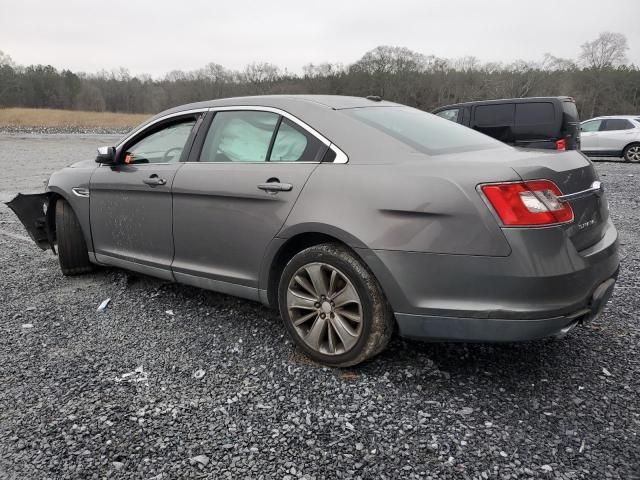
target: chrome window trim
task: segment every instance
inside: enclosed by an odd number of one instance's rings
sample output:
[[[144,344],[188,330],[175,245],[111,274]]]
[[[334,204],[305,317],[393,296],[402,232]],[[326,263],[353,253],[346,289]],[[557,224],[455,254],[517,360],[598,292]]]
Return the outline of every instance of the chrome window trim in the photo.
[[[345,152],[316,130],[304,122],[288,112],[279,108],[273,107],[254,105],[238,105],[233,106],[208,107],[181,111],[172,113],[156,119],[147,125],[142,129],[129,134],[116,145],[116,149],[129,141],[134,137],[156,124],[171,118],[206,112],[231,111],[262,111],[277,114],[289,120],[297,125],[319,140],[336,154],[334,161],[326,163],[340,164],[344,164],[348,163],[348,157]],[[270,163],[268,162],[177,162],[181,164],[186,163],[196,163],[243,164]],[[288,163],[293,164],[298,163],[317,164],[323,162],[315,162],[279,161],[274,163]],[[159,165],[157,163],[148,165]]]
[[[117,143],[115,148],[118,149],[122,145],[126,143],[134,137],[141,133],[142,133],[154,125],[160,122],[171,118],[193,114],[200,113],[204,113],[210,110],[207,108],[200,108],[198,109],[186,110],[169,114],[159,118],[147,124],[143,128],[139,130],[135,130],[122,139],[119,143]]]

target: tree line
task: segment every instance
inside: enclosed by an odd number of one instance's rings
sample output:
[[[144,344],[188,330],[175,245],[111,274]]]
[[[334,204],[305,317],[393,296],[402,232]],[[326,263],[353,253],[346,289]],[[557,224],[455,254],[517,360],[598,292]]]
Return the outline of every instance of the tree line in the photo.
[[[294,74],[268,62],[254,63],[237,72],[212,62],[195,71],[172,71],[163,77],[155,79],[148,75],[133,76],[124,68],[90,74],[59,70],[50,65],[16,65],[9,56],[0,52],[0,107],[26,107],[138,113],[155,113],[177,105],[214,98],[261,94],[332,94],[361,96],[378,95],[385,99],[410,105],[427,111],[442,105],[473,100],[516,97],[568,95],[574,97],[582,118],[608,114],[640,114],[640,70],[637,66],[628,64],[626,54],[628,47],[626,37],[620,33],[603,32],[595,40],[581,44],[581,53],[577,59],[566,59],[547,54],[542,61],[517,61],[509,64],[497,63],[484,63],[472,56],[452,60],[424,54],[401,47],[379,46],[366,53],[355,63],[347,65],[333,63],[307,64],[301,74]]]

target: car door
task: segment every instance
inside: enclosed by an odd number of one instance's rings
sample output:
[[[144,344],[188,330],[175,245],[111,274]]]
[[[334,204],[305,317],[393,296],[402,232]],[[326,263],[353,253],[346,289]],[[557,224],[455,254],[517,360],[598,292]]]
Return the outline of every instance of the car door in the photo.
[[[632,124],[629,120],[622,118],[605,119],[600,127],[598,134],[599,150],[612,155],[621,155],[624,147],[632,141],[637,132]]]
[[[590,120],[582,123],[580,127],[581,150],[585,152],[597,152],[599,149],[599,130],[603,120]]]
[[[116,165],[102,165],[97,168],[90,181],[90,222],[96,260],[104,264],[117,266],[173,280],[170,268],[173,255],[171,187],[176,173],[188,155],[200,113],[176,116],[156,122],[123,142],[116,148]]]
[[[173,186],[173,225],[175,253],[172,269],[177,281],[257,300],[260,268],[266,248],[281,228],[308,178],[328,150],[328,144],[304,128],[292,117],[283,117],[284,113],[265,107],[222,109],[211,113],[197,137],[190,159],[177,173]]]

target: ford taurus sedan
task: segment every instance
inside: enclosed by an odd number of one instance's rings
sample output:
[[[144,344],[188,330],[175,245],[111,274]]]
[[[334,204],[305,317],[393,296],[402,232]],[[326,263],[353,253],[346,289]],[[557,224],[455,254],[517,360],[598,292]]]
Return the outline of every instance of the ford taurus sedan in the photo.
[[[382,352],[396,329],[402,337],[450,341],[521,341],[562,334],[598,315],[612,293],[619,266],[616,230],[610,219],[603,189],[592,163],[579,152],[520,151],[480,133],[419,110],[386,101],[341,96],[266,96],[225,99],[187,105],[162,112],[131,132],[116,145],[100,148],[96,161],[79,162],[52,175],[43,194],[18,196],[9,204],[39,246],[57,251],[63,274],[74,275],[90,271],[94,265],[109,265],[262,302],[278,309],[291,338],[309,357],[328,365],[349,367]]]

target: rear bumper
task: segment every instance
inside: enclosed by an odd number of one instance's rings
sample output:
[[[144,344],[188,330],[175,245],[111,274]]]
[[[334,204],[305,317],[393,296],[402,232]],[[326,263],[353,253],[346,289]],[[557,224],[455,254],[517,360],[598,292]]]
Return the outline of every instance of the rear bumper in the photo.
[[[461,255],[444,255],[390,251],[376,251],[360,252],[380,282],[395,313],[401,335],[407,337],[455,341],[506,341],[529,340],[555,334],[577,322],[591,319],[599,313],[611,294],[619,266],[617,232],[609,219],[603,238],[588,249],[578,252],[562,230],[556,228],[532,229],[524,234],[516,229],[505,229],[505,235],[514,251],[507,257],[488,257]]]
[[[615,283],[615,276],[601,284],[594,292],[588,305],[584,308],[567,315],[541,319],[491,319],[448,317],[404,314],[395,314],[401,336],[408,338],[450,341],[479,342],[512,342],[533,340],[555,335],[561,336],[579,324],[588,322],[598,317],[612,294]]]

